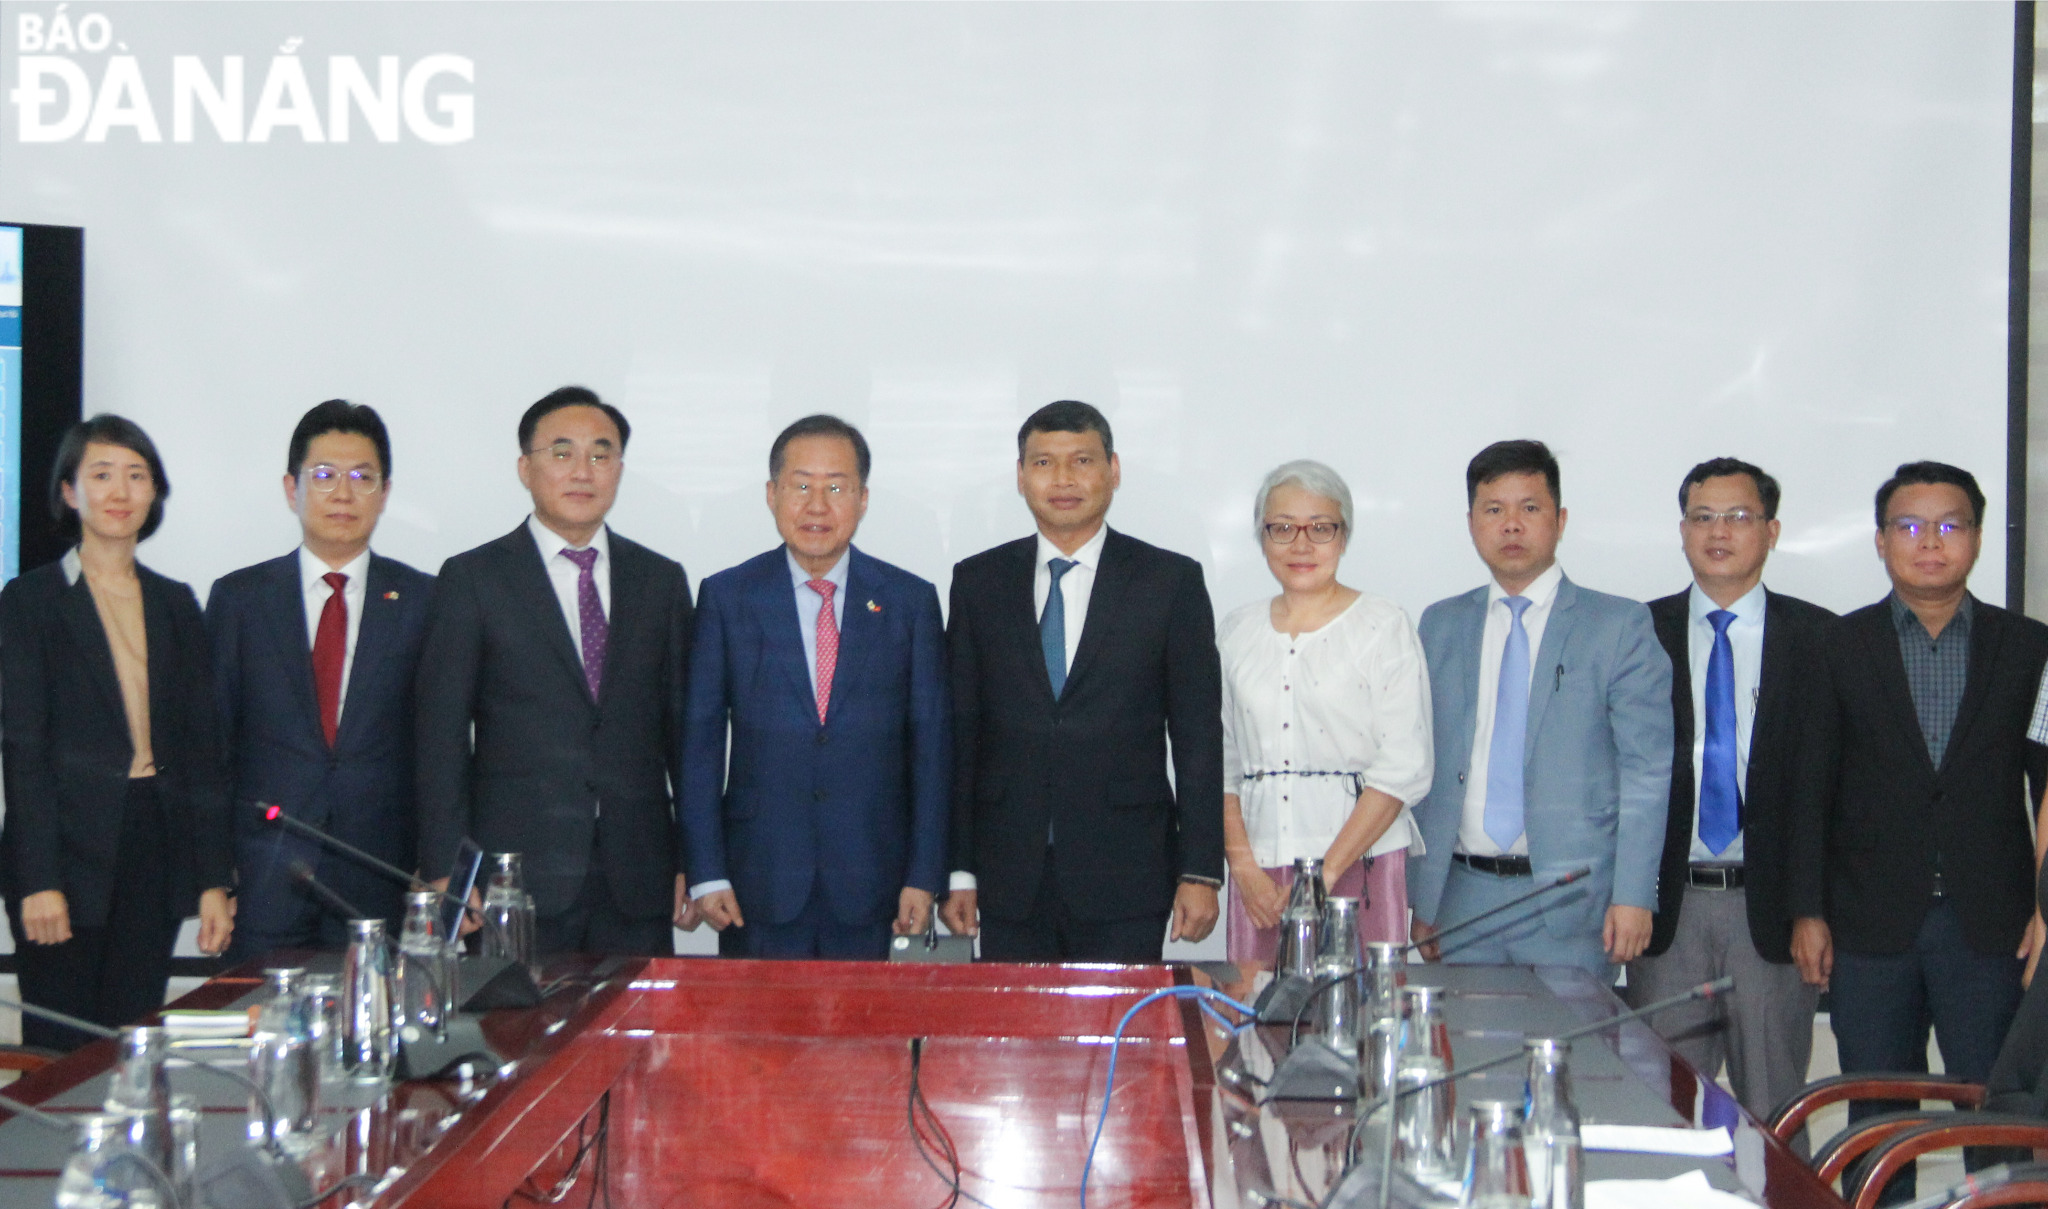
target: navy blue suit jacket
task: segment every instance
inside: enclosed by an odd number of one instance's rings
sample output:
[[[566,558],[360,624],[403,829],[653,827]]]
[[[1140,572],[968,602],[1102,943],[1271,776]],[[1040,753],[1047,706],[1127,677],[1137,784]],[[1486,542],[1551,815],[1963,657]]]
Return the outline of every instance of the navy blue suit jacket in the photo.
[[[780,547],[707,579],[700,590],[684,735],[682,817],[690,885],[728,878],[744,913],[765,923],[788,923],[801,912],[820,879],[834,917],[843,924],[878,923],[895,917],[901,888],[911,885],[938,895],[945,887],[951,760],[943,623],[933,584],[852,549],[839,652],[825,723],[818,720],[785,550]]]
[[[325,743],[315,696],[299,557],[296,552],[224,575],[210,591],[205,615],[212,639],[214,682],[230,779],[239,888],[238,926],[266,931],[285,926],[301,912],[302,900],[287,871],[293,858],[304,857],[337,892],[373,917],[399,919],[405,887],[349,858],[263,821],[252,803],[266,802],[398,866],[414,868],[414,788],[413,681],[434,588],[433,577],[394,560],[372,554],[355,651],[333,750]]]

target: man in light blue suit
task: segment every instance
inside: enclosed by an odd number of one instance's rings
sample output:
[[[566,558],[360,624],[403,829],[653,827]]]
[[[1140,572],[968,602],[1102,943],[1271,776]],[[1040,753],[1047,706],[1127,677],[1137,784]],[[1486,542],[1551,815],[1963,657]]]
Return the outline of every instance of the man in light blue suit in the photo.
[[[1517,440],[1490,444],[1467,465],[1469,525],[1475,546],[1493,575],[1489,585],[1430,605],[1419,626],[1431,677],[1436,769],[1432,793],[1413,809],[1427,850],[1408,872],[1415,940],[1422,941],[1572,870],[1589,867],[1591,877],[1445,942],[1457,962],[1578,965],[1611,982],[1615,965],[1638,956],[1650,940],[1666,819],[1672,754],[1671,667],[1644,604],[1580,588],[1564,576],[1555,555],[1568,516],[1560,503],[1558,463],[1542,442]]]
[[[722,955],[769,958],[883,958],[892,936],[923,932],[945,881],[951,762],[943,625],[934,585],[851,547],[867,505],[868,446],[858,430],[834,416],[811,416],[789,425],[772,446],[767,498],[784,545],[707,579],[700,590],[685,725],[680,809],[690,896],[719,935]]]

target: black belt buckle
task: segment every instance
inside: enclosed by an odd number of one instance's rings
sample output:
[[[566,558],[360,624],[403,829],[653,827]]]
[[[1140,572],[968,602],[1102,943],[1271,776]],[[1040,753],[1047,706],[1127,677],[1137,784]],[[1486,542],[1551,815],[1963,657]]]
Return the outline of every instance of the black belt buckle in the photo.
[[[1741,889],[1745,883],[1745,866],[1738,865],[1688,865],[1688,884],[1693,887],[1715,890]]]
[[[1453,859],[1476,871],[1499,877],[1524,877],[1532,875],[1533,870],[1530,857],[1507,855],[1498,857],[1460,853],[1453,853]]]

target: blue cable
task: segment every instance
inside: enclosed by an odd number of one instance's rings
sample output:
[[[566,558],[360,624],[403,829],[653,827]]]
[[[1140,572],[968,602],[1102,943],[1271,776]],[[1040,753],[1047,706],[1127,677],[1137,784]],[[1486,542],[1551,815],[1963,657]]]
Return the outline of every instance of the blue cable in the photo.
[[[1087,1201],[1086,1189],[1097,1147],[1105,1125],[1113,1090],[1117,1058],[1125,1028],[1140,1010],[1155,1001],[1165,998],[1197,998],[1206,1009],[1211,1001],[1221,1002],[1247,1017],[1249,1023],[1256,1020],[1256,1010],[1211,988],[1195,986],[1175,986],[1162,989],[1145,995],[1126,1012],[1118,1023],[1113,1037],[1101,1112],[1091,1139],[1080,1185],[1079,1196],[1081,1209],[1086,1209]]]

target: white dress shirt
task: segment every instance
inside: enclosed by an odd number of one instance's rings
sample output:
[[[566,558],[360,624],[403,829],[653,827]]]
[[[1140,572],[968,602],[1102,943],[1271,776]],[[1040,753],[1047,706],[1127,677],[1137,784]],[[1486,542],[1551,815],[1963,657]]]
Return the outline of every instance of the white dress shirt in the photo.
[[[1050,560],[1057,558],[1076,562],[1063,575],[1060,582],[1063,597],[1066,664],[1071,671],[1081,640],[1088,607],[1108,530],[1104,523],[1090,539],[1071,555],[1066,554],[1041,533],[1037,538],[1037,559],[1033,584],[1034,596],[1033,619],[1042,618],[1052,583]]]
[[[571,560],[560,556],[562,551],[571,548],[565,539],[530,515],[528,527],[535,541],[564,617],[572,643],[580,661],[583,656],[579,590],[580,568]],[[603,613],[609,620],[610,598],[610,564],[608,546],[608,527],[600,525],[587,547],[599,552],[591,570]]]
[[[1037,536],[1036,564],[1033,582],[1033,620],[1042,618],[1052,585],[1049,561],[1056,558],[1070,560],[1078,564],[1066,570],[1060,581],[1064,614],[1066,667],[1071,671],[1081,641],[1092,590],[1108,531],[1105,522],[1093,536],[1071,555],[1062,551],[1041,532]],[[977,879],[969,872],[955,870],[949,876],[949,890],[977,890]]]
[[[1366,854],[1374,856],[1408,848],[1420,838],[1407,808],[1427,795],[1432,782],[1431,699],[1423,651],[1414,624],[1397,604],[1362,593],[1346,610],[1319,629],[1292,637],[1273,628],[1270,601],[1262,600],[1239,608],[1226,617],[1218,633],[1223,671],[1224,783],[1226,791],[1237,794],[1255,859],[1263,868],[1283,867],[1300,858],[1323,858],[1354,809],[1361,788],[1377,789],[1399,800],[1404,808]]]
[[[1729,610],[1737,615],[1727,630],[1732,652],[1737,730],[1737,789],[1746,789],[1749,756],[1760,690],[1760,676],[1768,597],[1761,583],[1736,601]],[[1745,841],[1740,831],[1727,849],[1717,855],[1700,839],[1698,806],[1706,737],[1705,685],[1714,641],[1714,627],[1707,615],[1721,608],[1695,584],[1689,591],[1688,651],[1695,730],[1693,746],[1694,806],[1690,861],[1717,863],[1742,861]]]
[[[349,680],[356,652],[361,618],[367,594],[367,574],[371,558],[368,548],[341,568],[332,568],[302,545],[297,553],[306,615],[309,651],[317,641],[319,620],[333,592],[323,577],[335,569],[348,578],[342,592],[346,618],[345,648],[336,713],[337,725],[346,701]]]
[[[1513,613],[1503,602],[1508,595],[1497,582],[1489,582],[1485,625],[1483,630],[1473,740],[1466,782],[1467,786],[1456,850],[1476,856],[1527,855],[1527,833],[1517,837],[1510,847],[1503,849],[1487,835],[1484,824],[1489,756],[1495,717],[1500,670]],[[1521,617],[1530,655],[1531,685],[1551,670],[1539,666],[1542,637],[1564,573],[1555,563],[1520,593],[1531,601]]]
[[[808,586],[810,579],[821,578],[834,584],[833,605],[835,626],[844,634],[845,600],[850,553],[845,551],[835,565],[823,576],[815,577],[801,567],[794,555],[785,547],[786,558],[794,583],[794,593],[800,633],[814,698],[817,690],[817,625],[824,599],[822,595]]]

